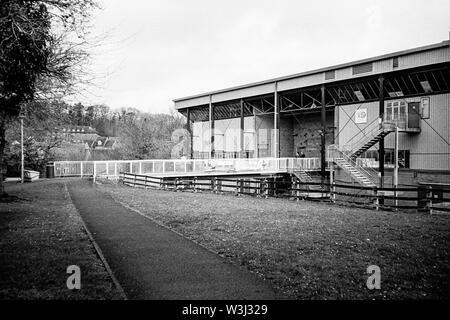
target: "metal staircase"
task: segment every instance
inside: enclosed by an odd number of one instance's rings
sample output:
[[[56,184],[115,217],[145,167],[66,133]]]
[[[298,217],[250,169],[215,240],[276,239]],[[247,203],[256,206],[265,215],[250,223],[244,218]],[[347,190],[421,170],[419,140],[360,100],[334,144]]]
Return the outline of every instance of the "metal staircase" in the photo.
[[[389,123],[384,123],[381,125],[377,123],[376,124],[369,132],[364,135],[364,137],[346,149],[350,151],[349,156],[354,159],[358,157],[363,153],[369,149],[390,133],[395,131],[395,124]]]
[[[355,166],[343,158],[335,158],[334,160],[336,164],[342,168],[347,172],[357,181],[363,186],[372,187],[376,186],[376,185],[370,177],[370,176],[365,174]]]
[[[358,164],[357,159],[362,154],[376,144],[390,133],[395,131],[396,123],[382,122],[377,118],[364,129],[363,135],[362,139],[360,133],[349,140],[349,143],[340,148],[336,145],[332,145],[328,147],[329,160],[333,161],[346,172],[355,180],[363,186],[370,187],[374,187],[378,185],[379,181],[378,172],[371,168],[365,167]],[[352,140],[357,140],[353,142]]]
[[[347,152],[341,150],[335,145],[330,145],[328,148],[329,159],[332,160],[355,180],[363,186],[370,187],[374,187],[378,185],[379,180],[377,171],[370,168],[363,167],[357,163],[355,158],[351,157]]]

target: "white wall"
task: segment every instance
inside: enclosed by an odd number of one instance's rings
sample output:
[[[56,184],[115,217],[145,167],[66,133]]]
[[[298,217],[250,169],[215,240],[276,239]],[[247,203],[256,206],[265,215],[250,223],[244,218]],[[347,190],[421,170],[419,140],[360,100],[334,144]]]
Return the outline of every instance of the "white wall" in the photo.
[[[237,152],[240,151],[241,141],[240,122],[240,118],[232,118],[234,119],[215,120],[214,124],[215,128],[215,151]],[[210,124],[208,120],[204,122],[194,122],[193,127],[193,132],[194,138],[193,147],[194,151],[205,152],[210,152]],[[255,150],[255,121],[253,116],[244,118],[244,146],[245,150]]]
[[[450,94],[439,94],[441,95],[422,96],[425,97],[430,97],[430,118],[421,120],[420,125],[421,129],[421,133],[400,133],[399,140],[399,150],[410,150],[410,168],[415,169],[446,170],[450,170],[450,136]],[[338,130],[336,142],[341,146],[345,145],[355,136],[354,141],[363,136],[362,132],[368,131],[368,125],[379,116],[379,105],[377,101],[371,103],[356,104],[341,106],[337,107],[338,120]],[[355,117],[354,113],[356,109],[367,109],[368,115],[367,123],[363,124],[354,124]],[[394,134],[392,133],[385,138],[385,148],[394,148]],[[413,98],[404,98],[398,100],[409,102],[420,101],[422,97]],[[378,149],[377,143],[372,149]]]

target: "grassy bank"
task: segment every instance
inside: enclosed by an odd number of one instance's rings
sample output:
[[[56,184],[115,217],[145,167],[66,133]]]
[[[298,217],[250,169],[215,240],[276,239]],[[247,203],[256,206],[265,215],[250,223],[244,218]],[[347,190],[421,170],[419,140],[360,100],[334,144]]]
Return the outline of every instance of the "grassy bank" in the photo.
[[[301,299],[405,299],[450,298],[450,252],[448,248],[450,237],[450,216],[384,212],[302,201],[298,202],[278,199],[262,199],[205,193],[176,192],[138,189],[113,185],[98,185],[99,189],[165,225],[206,246],[234,263],[243,265],[250,270],[271,281],[274,286],[292,298]],[[381,290],[369,291],[366,286],[368,275],[365,271],[370,264],[381,267]]]
[[[79,216],[67,195],[62,181],[41,181],[22,185],[15,183],[6,183],[6,191],[16,200],[0,203],[0,299],[117,299],[121,298],[87,236]],[[76,265],[80,267],[81,273],[81,290],[69,290],[66,285],[68,275],[66,271],[69,265]]]

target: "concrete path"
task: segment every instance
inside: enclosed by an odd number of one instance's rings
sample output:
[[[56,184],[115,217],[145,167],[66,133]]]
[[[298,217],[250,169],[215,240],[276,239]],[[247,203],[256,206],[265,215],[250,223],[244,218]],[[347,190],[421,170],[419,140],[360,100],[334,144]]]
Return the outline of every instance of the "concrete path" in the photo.
[[[67,185],[73,202],[103,253],[115,276],[123,288],[129,299],[274,299],[278,297],[267,283],[258,278],[243,268],[232,265],[219,256],[115,202],[111,197],[100,192],[87,181],[70,181]]]

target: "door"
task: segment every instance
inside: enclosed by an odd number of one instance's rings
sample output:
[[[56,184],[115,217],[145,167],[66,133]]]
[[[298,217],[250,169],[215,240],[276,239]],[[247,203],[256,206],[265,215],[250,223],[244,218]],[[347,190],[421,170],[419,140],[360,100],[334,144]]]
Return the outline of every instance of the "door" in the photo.
[[[420,124],[420,102],[412,102],[408,103],[408,128],[419,128]]]

